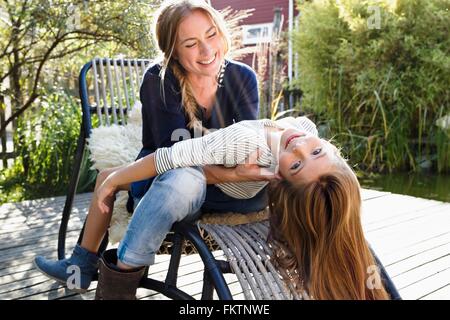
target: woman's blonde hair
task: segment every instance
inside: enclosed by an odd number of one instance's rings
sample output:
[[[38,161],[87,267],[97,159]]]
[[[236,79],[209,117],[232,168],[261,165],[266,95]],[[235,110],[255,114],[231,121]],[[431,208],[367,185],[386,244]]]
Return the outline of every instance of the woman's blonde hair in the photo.
[[[364,237],[360,216],[361,212],[361,203],[360,186],[354,172],[340,156],[334,171],[320,176],[317,180],[299,186],[293,185],[285,180],[270,184],[269,198],[270,216],[270,230],[269,241],[273,247],[273,260],[285,276],[285,280],[294,284],[300,291],[305,290],[313,299],[388,299],[389,297],[381,282],[380,287],[372,289],[367,286],[368,273],[376,264],[375,260]]]
[[[182,66],[173,56],[175,49],[178,33],[178,28],[182,20],[189,15],[195,10],[200,10],[209,16],[212,21],[215,25],[224,42],[225,56],[230,48],[230,39],[225,22],[220,13],[213,8],[204,0],[179,0],[177,1],[168,1],[164,2],[158,11],[154,23],[154,36],[159,48],[163,54],[163,59],[161,71],[161,75],[162,83],[161,88],[164,90],[164,78],[167,68],[171,69],[178,80],[180,84],[182,101],[188,120],[188,127],[192,128],[197,120],[197,113],[198,105],[194,97],[191,86],[187,78],[186,72]],[[162,93],[164,98],[164,91]]]

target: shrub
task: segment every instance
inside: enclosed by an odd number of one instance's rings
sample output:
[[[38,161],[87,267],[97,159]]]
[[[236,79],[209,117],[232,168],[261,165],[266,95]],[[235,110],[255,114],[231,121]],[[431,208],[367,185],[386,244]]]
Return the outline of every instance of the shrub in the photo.
[[[38,198],[49,196],[62,195],[66,193],[73,166],[75,151],[80,128],[81,114],[78,101],[61,89],[43,96],[42,100],[37,104],[36,108],[27,112],[20,119],[14,137],[17,156],[12,167],[1,173],[3,182],[0,188],[1,193],[0,202]],[[95,181],[96,171],[89,170],[90,165],[88,157],[84,157],[80,173],[79,192],[91,190]]]
[[[293,33],[294,49],[299,55],[300,78],[296,80],[295,86],[303,91],[303,112],[313,112],[344,149],[347,155],[363,169],[378,171],[411,170],[415,171],[432,166],[436,170],[441,172],[450,170],[450,152],[448,130],[436,125],[437,120],[449,114],[450,52],[450,38],[448,34],[450,1],[446,0],[359,1],[355,0],[340,1],[324,0],[311,2],[299,1],[300,20],[298,29]]]

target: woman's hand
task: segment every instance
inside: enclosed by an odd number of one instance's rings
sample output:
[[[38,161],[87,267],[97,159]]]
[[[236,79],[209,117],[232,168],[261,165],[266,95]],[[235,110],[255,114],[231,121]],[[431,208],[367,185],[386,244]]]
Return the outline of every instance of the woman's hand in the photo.
[[[244,163],[239,165],[234,169],[237,177],[237,182],[250,181],[270,181],[276,179],[281,179],[281,176],[268,168],[261,167],[257,165],[257,160],[259,156],[261,151],[258,149],[250,154]]]
[[[97,204],[99,208],[102,213],[107,214],[109,211],[109,207],[107,204],[108,202],[108,198],[113,197],[117,189],[117,185],[116,187],[112,182],[111,175],[103,181],[103,182],[97,190],[96,193],[96,198]]]
[[[257,159],[260,151],[255,151],[247,158],[244,164],[241,164],[233,168],[226,168],[222,166],[212,165],[204,166],[203,170],[208,184],[212,184],[236,182],[255,181],[270,181],[274,179],[281,179],[280,176],[267,168],[264,168],[257,165]]]

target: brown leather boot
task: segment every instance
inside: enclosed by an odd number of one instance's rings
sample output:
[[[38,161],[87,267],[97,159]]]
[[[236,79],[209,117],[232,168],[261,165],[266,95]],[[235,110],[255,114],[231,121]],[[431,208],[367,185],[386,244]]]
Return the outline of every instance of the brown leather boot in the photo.
[[[140,281],[143,276],[145,271],[145,266],[136,270],[124,271],[120,271],[114,267],[117,262],[117,249],[112,249],[104,252],[100,260],[99,269],[99,277],[95,296],[95,300],[136,300],[136,291]]]

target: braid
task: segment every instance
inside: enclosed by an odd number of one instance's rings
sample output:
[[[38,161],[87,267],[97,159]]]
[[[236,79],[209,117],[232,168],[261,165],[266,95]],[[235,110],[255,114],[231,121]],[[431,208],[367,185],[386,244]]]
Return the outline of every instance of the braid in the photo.
[[[188,122],[188,127],[193,128],[198,120],[196,113],[198,109],[198,105],[192,92],[190,84],[182,67],[178,62],[174,61],[171,65],[173,73],[178,80],[180,84],[182,103],[189,121]]]

